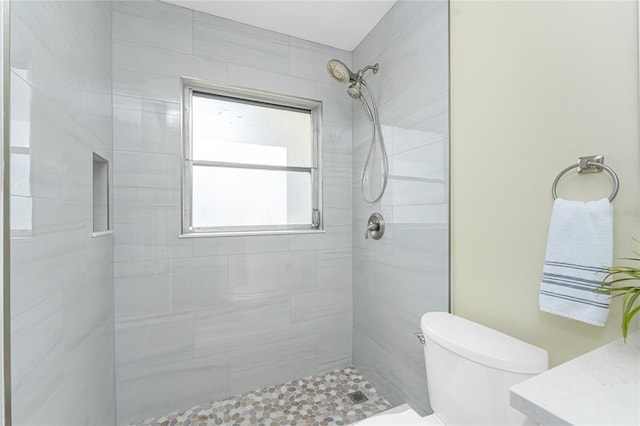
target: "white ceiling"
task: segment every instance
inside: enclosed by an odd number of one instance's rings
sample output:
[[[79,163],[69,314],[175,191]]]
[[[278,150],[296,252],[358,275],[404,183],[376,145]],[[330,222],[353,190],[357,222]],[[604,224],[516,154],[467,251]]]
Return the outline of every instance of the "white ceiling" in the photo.
[[[162,0],[184,7],[262,28],[349,51],[353,51],[362,40],[394,4],[396,0],[255,0]]]

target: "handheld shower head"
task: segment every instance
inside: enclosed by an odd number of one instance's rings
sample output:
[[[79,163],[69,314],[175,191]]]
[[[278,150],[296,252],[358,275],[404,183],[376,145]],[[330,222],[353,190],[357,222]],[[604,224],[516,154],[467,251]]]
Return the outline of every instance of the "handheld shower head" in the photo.
[[[372,122],[374,119],[373,114],[369,105],[366,99],[363,95],[361,89],[362,85],[360,81],[356,81],[347,88],[347,92],[350,97],[356,100],[360,100],[361,103],[367,115]]]
[[[342,83],[346,83],[350,81],[356,81],[359,77],[351,71],[344,63],[336,59],[331,59],[327,64],[327,70],[332,77],[338,81]]]
[[[347,88],[347,92],[350,97],[354,99],[359,99],[362,95],[360,82],[356,82],[352,84]]]

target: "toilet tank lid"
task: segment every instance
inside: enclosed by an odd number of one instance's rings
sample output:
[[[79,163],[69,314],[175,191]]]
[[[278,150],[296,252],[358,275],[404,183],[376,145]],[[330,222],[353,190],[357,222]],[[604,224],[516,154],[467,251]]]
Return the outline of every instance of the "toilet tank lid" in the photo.
[[[548,366],[548,356],[547,351],[495,330],[446,312],[430,312],[423,315],[421,321],[421,327],[425,336],[449,350],[466,358],[490,367],[510,372],[528,374],[536,374],[546,370]]]

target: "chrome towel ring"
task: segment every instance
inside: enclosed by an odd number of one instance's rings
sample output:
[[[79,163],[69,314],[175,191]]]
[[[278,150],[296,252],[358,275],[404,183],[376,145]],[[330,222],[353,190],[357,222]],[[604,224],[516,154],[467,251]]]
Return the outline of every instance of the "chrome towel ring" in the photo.
[[[600,155],[594,155],[596,156],[579,157],[579,163],[574,164],[562,170],[555,178],[552,185],[552,195],[554,200],[558,198],[556,188],[561,177],[571,170],[577,168],[577,173],[596,173],[604,170],[609,173],[613,181],[614,187],[612,193],[608,198],[611,203],[616,196],[619,189],[619,180],[617,174],[608,166],[604,164],[604,156]]]

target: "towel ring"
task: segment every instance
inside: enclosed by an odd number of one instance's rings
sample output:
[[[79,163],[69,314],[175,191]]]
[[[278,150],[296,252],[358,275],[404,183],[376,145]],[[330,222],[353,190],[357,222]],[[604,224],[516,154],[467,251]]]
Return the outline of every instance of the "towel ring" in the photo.
[[[617,194],[619,189],[619,180],[617,174],[608,166],[603,163],[603,156],[592,156],[588,157],[581,157],[580,162],[563,169],[555,178],[552,185],[552,194],[554,200],[558,198],[556,188],[561,177],[574,168],[578,168],[578,173],[587,172],[600,172],[604,170],[609,173],[609,174],[613,180],[614,187],[612,193],[608,198],[610,202],[613,201]]]

